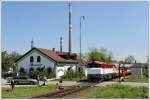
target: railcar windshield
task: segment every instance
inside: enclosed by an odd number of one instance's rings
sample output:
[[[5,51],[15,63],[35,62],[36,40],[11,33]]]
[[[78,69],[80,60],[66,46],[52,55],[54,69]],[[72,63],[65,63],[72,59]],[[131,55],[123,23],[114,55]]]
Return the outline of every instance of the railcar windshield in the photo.
[[[91,63],[87,65],[87,68],[100,68],[100,64]]]

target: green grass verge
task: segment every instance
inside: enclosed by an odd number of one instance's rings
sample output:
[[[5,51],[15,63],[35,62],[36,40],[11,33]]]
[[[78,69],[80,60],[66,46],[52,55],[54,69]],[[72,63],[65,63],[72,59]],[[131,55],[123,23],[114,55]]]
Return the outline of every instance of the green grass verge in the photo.
[[[127,75],[129,76],[125,76],[124,81],[125,82],[141,82],[139,83],[143,82],[146,83],[144,82],[148,83],[149,82],[149,78],[143,75],[143,77],[137,79],[133,77],[131,76],[133,75]],[[114,81],[119,81],[119,77],[113,80]]]
[[[149,81],[148,77],[147,77],[143,75],[144,76],[138,79],[135,78],[130,75],[131,76],[125,76],[125,82],[148,82]]]
[[[26,98],[31,98],[33,96],[39,95],[51,92],[56,90],[56,85],[45,85],[47,86],[32,87],[16,87],[14,91],[13,92],[9,90],[11,89],[9,88],[2,88],[2,98],[12,98],[14,99],[21,98],[19,99],[23,98],[21,99]]]
[[[135,86],[133,89],[133,87],[118,85],[113,85],[115,86],[111,85],[113,86],[101,87],[97,87],[89,91],[88,91],[85,93],[81,95],[81,98],[87,99],[91,99],[106,98],[104,99],[109,98],[113,99],[115,98],[119,98],[130,99],[137,98],[139,99],[144,98],[148,98],[148,88],[144,87],[135,88]]]

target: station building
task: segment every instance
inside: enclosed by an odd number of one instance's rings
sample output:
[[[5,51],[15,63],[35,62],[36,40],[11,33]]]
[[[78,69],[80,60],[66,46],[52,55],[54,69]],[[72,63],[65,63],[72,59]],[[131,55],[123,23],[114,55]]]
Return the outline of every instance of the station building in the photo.
[[[35,48],[35,47],[33,48],[27,52],[16,61],[17,70],[19,70],[17,71],[24,70],[28,75],[31,69],[33,70],[44,69],[45,74],[46,73],[50,70],[56,73],[56,78],[58,78],[63,75],[64,75],[65,71],[66,71],[71,68],[71,69],[75,71],[77,68],[77,63],[78,63],[76,59],[77,57],[78,56],[74,53],[68,54],[67,52],[63,52],[55,51],[54,49],[52,50],[40,48]]]

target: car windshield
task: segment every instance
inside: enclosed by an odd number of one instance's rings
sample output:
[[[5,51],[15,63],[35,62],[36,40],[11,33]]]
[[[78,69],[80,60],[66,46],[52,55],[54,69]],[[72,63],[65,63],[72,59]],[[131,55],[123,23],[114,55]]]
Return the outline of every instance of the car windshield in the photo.
[[[100,65],[99,64],[91,63],[87,65],[87,68],[100,68]]]

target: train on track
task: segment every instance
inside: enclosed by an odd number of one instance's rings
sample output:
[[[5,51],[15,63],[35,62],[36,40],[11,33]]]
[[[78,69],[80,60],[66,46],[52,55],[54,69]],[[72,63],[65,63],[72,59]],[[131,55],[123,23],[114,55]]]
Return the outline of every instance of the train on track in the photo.
[[[87,65],[87,79],[90,80],[96,80],[94,79],[98,80],[102,80],[111,79],[115,78],[119,76],[123,76],[130,75],[131,73],[131,69],[130,67],[125,65],[121,67],[120,68],[118,64],[113,64],[97,61],[92,61],[94,62],[89,62]]]

